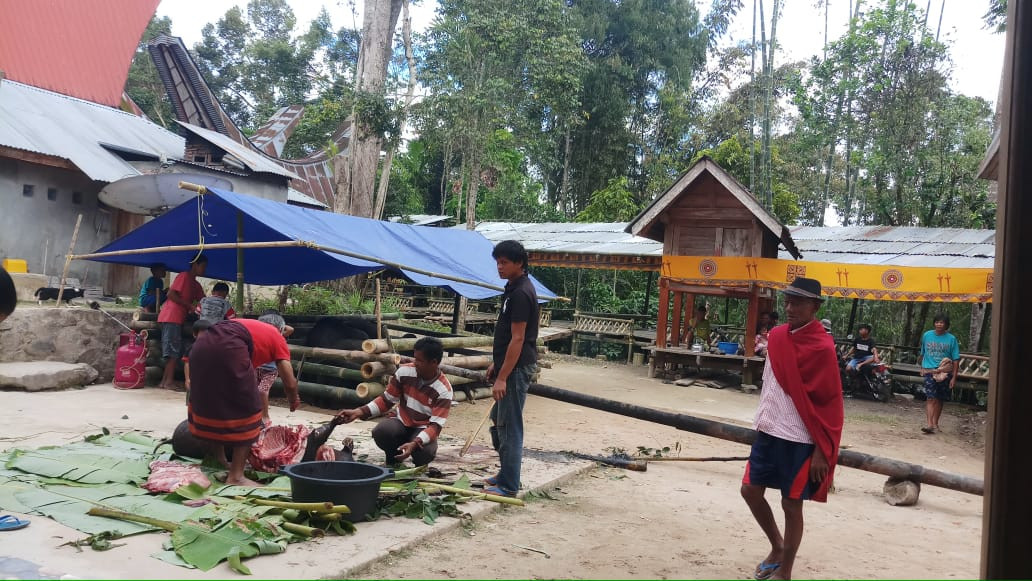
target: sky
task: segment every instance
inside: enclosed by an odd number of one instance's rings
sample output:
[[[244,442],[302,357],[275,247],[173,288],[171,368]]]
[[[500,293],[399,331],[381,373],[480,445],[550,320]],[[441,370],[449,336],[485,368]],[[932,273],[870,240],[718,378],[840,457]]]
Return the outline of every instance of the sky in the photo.
[[[996,103],[1003,63],[1004,35],[991,33],[983,28],[982,17],[988,6],[988,0],[938,0],[931,3],[929,23],[936,24],[942,12],[941,39],[951,44],[951,55],[954,62],[952,85],[954,90],[969,96],[979,96],[992,103]],[[806,59],[821,52],[824,40],[824,15],[816,0],[786,0],[778,23],[779,63]],[[246,0],[162,0],[157,11],[158,15],[171,17],[173,34],[182,38],[189,48],[201,39],[201,30],[206,23],[217,21],[234,4],[246,9]],[[360,25],[363,0],[288,0],[297,17],[298,29],[303,29],[325,5],[335,28]],[[832,41],[847,29],[849,0],[829,0],[829,35]],[[752,6],[745,0],[745,6],[729,29],[730,42],[750,41],[752,35]],[[423,0],[412,6],[413,28],[417,31],[425,30],[431,24],[437,4],[435,0]],[[709,6],[710,0],[696,0],[701,13]]]

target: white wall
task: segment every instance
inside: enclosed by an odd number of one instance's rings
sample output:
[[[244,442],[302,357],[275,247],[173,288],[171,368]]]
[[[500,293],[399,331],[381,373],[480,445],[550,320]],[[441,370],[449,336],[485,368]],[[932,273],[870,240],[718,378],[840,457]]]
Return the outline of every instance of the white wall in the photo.
[[[97,194],[103,184],[95,183],[79,172],[23,162],[9,158],[0,158],[0,258],[19,258],[27,261],[29,272],[60,276],[78,214],[84,214],[74,253],[89,253],[112,240],[112,211],[100,209]],[[100,263],[84,261],[72,261],[69,276],[83,280],[89,285],[104,285],[107,280],[107,266]],[[23,196],[23,188],[26,184],[34,186],[33,197]],[[48,188],[56,189],[56,200],[48,200]],[[81,192],[81,203],[73,203],[73,192]],[[47,258],[44,270],[44,254]]]

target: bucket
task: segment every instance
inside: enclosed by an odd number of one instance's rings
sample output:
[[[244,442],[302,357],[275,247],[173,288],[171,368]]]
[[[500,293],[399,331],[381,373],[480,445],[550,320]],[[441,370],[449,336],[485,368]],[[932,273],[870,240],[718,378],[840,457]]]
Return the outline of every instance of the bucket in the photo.
[[[347,505],[352,512],[341,517],[353,522],[364,520],[368,514],[375,510],[381,483],[394,473],[389,469],[365,463],[344,461],[313,461],[298,463],[284,467],[281,472],[289,477],[291,482],[291,494],[293,502],[331,502],[335,505]]]
[[[718,349],[723,353],[728,355],[732,355],[737,354],[740,347],[739,343],[735,342],[722,342],[724,341],[718,343]]]

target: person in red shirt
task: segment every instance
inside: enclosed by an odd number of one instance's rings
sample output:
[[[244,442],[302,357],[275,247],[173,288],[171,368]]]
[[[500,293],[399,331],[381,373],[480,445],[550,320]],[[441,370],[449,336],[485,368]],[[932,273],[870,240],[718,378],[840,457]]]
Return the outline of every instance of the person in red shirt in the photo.
[[[206,442],[210,454],[229,468],[226,484],[253,486],[257,484],[244,476],[244,467],[252,445],[263,429],[262,402],[256,383],[256,367],[275,361],[281,375],[291,411],[296,410],[300,403],[297,384],[290,362],[290,354],[285,338],[277,327],[259,320],[239,318],[217,322],[197,338],[190,354],[190,385],[188,419],[190,433]],[[225,448],[231,448],[230,462],[225,462]]]
[[[179,389],[173,380],[177,362],[182,354],[182,329],[186,316],[205,295],[203,290],[196,278],[203,275],[207,266],[207,256],[200,254],[191,262],[189,270],[179,274],[170,287],[166,302],[162,304],[158,319],[162,334],[162,354],[166,361],[162,378],[159,387],[166,389]]]
[[[385,392],[374,401],[359,408],[341,410],[335,418],[344,423],[381,416],[397,405],[397,417],[387,419],[379,423],[371,432],[378,447],[385,452],[387,465],[399,463],[411,456],[414,464],[418,466],[429,464],[436,455],[438,446],[437,439],[444,427],[453,402],[453,390],[448,380],[438,368],[444,353],[442,343],[437,338],[425,337],[418,340],[414,346],[414,362],[399,367],[386,388]]]

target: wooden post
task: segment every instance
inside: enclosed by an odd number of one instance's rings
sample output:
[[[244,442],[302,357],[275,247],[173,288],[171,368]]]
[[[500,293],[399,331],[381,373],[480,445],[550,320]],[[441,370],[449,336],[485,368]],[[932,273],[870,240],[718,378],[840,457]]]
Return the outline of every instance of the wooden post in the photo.
[[[681,335],[686,335],[690,321],[695,317],[695,295],[690,293],[684,293],[684,331]],[[690,349],[692,345],[688,343],[684,343],[686,348]],[[703,344],[708,343],[709,338],[703,338]]]
[[[459,330],[460,318],[460,314],[463,306],[462,303],[462,297],[456,292],[453,302],[453,318],[451,328],[452,334],[457,335]]]
[[[235,309],[238,315],[243,314],[244,310],[244,249],[238,247],[236,253],[237,262]],[[242,212],[237,212],[237,242],[242,243],[245,241],[244,236],[244,221]]]
[[[1022,234],[1032,210],[1032,164],[1027,162],[1032,154],[1032,110],[1028,107],[1032,92],[1032,3],[1012,1],[1008,5],[1005,60],[1003,70],[999,151],[998,196],[994,279],[987,282],[993,290],[991,349],[992,354],[988,405],[989,421],[986,439],[985,488],[983,517],[980,577],[993,579],[1024,578],[1030,574],[1026,543],[1029,537],[1028,518],[1032,511],[1032,496],[1028,492],[1028,482],[1032,480],[1032,464],[1028,460],[1028,418],[1032,416],[1032,390],[1028,389],[1028,352],[1022,339],[1032,322],[1032,312],[1027,307],[1027,290],[1032,282],[1032,237]]]
[[[74,254],[74,249],[83,216],[79,213],[73,232],[68,253],[66,257],[65,265],[60,279],[58,296],[56,302],[56,306],[60,306],[62,301],[65,282],[70,267],[70,263]]]
[[[847,336],[851,335],[853,331],[856,320],[856,316],[858,308],[859,302],[859,298],[853,298],[852,303],[846,335]]]
[[[659,283],[659,302],[656,333],[656,344],[658,348],[665,348],[667,345],[667,334],[669,307],[669,282],[667,278],[661,277]]]
[[[649,312],[650,301],[653,284],[655,273],[654,271],[649,271],[647,276],[647,280],[645,298],[644,308],[642,314],[647,316]]]
[[[758,288],[753,284],[750,288],[749,293],[746,326],[744,335],[745,349],[745,356],[750,357],[755,356],[755,330],[758,322],[759,314],[759,303]],[[745,369],[750,369],[747,365]]]
[[[679,346],[681,339],[682,317],[684,305],[683,303],[684,293],[680,291],[674,291],[673,314],[670,333],[670,344],[673,346]]]

